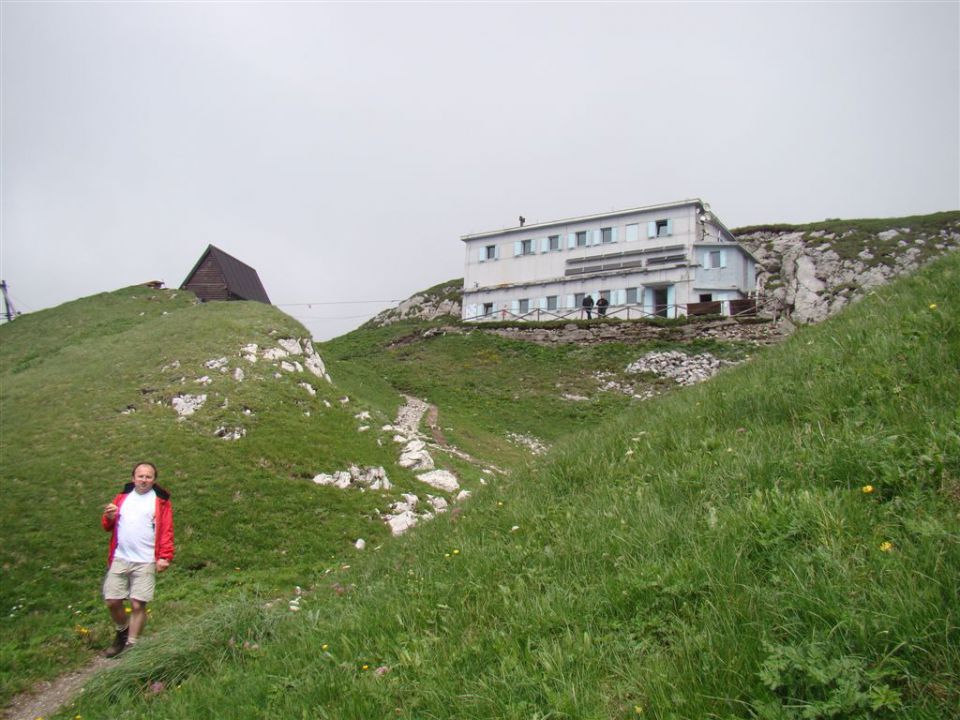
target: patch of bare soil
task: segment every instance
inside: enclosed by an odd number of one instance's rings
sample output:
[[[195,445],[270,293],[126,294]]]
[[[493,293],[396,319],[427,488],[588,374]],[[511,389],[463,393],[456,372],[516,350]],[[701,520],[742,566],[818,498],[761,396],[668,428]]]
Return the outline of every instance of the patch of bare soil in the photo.
[[[91,677],[113,661],[99,655],[83,668],[63,675],[54,680],[40,682],[32,690],[16,696],[4,710],[4,720],[33,720],[50,716],[72,700]]]
[[[442,447],[447,447],[448,444],[438,423],[438,418],[439,412],[437,406],[433,405],[429,405],[427,416],[427,422],[431,432],[431,434],[435,442]]]

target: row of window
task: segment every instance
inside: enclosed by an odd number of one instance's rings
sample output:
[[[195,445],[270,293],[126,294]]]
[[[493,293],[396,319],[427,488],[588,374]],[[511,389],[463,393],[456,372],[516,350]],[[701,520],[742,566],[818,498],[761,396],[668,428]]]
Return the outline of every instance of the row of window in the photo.
[[[619,227],[602,227],[598,229],[573,232],[567,235],[566,242],[567,249],[573,249],[614,243],[618,242]],[[514,257],[559,251],[563,249],[562,236],[558,234],[540,238],[533,238],[514,241]],[[673,234],[672,220],[668,219],[652,220],[647,225],[647,238],[667,237]],[[478,255],[479,263],[500,259],[500,245],[490,244],[480,248]],[[627,224],[623,229],[626,242],[637,241],[640,236],[640,223]]]

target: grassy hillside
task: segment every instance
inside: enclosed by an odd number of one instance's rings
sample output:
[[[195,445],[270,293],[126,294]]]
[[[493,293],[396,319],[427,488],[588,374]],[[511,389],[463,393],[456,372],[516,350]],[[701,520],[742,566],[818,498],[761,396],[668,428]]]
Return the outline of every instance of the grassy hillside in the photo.
[[[513,434],[535,439],[548,448],[567,435],[593,427],[604,418],[621,412],[636,402],[621,392],[602,390],[604,383],[612,378],[626,381],[625,366],[648,351],[680,348],[689,353],[709,352],[728,359],[743,359],[752,348],[740,343],[713,341],[654,341],[637,344],[611,342],[587,347],[571,343],[546,346],[498,336],[476,328],[463,334],[439,332],[423,339],[423,323],[402,322],[390,326],[365,328],[324,344],[321,349],[338,383],[365,397],[387,397],[398,391],[429,399],[440,408],[440,422],[448,441],[477,456],[522,463],[529,453],[509,437]]]
[[[707,718],[949,717],[960,703],[960,586],[960,382],[960,333],[953,301],[960,291],[960,258],[954,256],[873,295],[825,325],[801,329],[789,342],[706,384],[631,407],[591,431],[564,438],[545,463],[480,491],[463,514],[447,516],[325,575],[327,563],[315,562],[300,613],[253,597],[222,604],[188,627],[169,625],[105,676],[69,712],[91,717],[547,718]],[[354,357],[355,380],[385,395],[391,378]]]
[[[361,537],[373,549],[391,538],[380,515],[405,493],[454,497],[427,487],[398,464],[399,448],[382,426],[393,421],[404,392],[428,398],[442,408],[438,421],[448,441],[507,472],[533,457],[517,434],[550,444],[563,435],[623,409],[631,402],[621,394],[597,391],[596,369],[619,369],[636,356],[637,348],[547,349],[485,335],[438,337],[428,342],[392,344],[425,325],[408,322],[386,328],[361,330],[320,348],[334,384],[303,370],[283,370],[280,358],[263,358],[264,350],[277,350],[280,340],[307,337],[306,329],[274,308],[257,303],[197,304],[192,294],[136,286],[28,315],[0,328],[0,498],[0,602],[4,608],[0,669],[0,704],[38,680],[81,664],[110,641],[111,631],[98,594],[109,537],[99,527],[99,512],[127,480],[132,464],[147,458],[160,466],[160,484],[173,492],[179,556],[153,606],[149,632],[179,629],[187,618],[215,611],[247,591],[275,599],[318,582],[326,571],[357,560],[354,542]],[[384,466],[394,487],[390,492],[364,493],[315,486],[311,478],[346,468]],[[497,479],[462,457],[433,450],[438,467],[455,471],[466,490]],[[180,395],[208,397],[195,414],[179,418],[172,401]],[[561,389],[568,386],[583,394],[584,400],[562,400]],[[256,363],[247,359],[249,344],[258,345]],[[246,433],[234,441],[218,434]],[[303,355],[285,359],[303,364]]]
[[[324,567],[352,558],[358,537],[375,546],[390,536],[379,514],[404,492],[425,493],[410,471],[397,467],[398,452],[380,426],[392,420],[401,398],[395,393],[381,393],[378,405],[367,405],[305,369],[303,355],[286,358],[302,367],[288,371],[262,354],[283,339],[309,337],[303,326],[274,308],[257,303],[197,304],[191,294],[131,287],[22,317],[0,328],[0,412],[3,432],[0,441],[0,604],[3,608],[0,671],[0,702],[39,679],[81,663],[110,640],[99,594],[109,537],[98,527],[101,508],[121,488],[135,462],[148,458],[160,467],[159,483],[173,492],[178,553],[174,571],[164,577],[151,622],[153,631],[173,626],[252,587],[268,596],[283,593]],[[385,467],[395,488],[390,492],[365,494],[318,486],[309,481],[316,475],[346,469],[351,465]],[[171,401],[183,394],[208,396],[202,408],[179,420]],[[257,362],[243,358],[249,343],[260,346]],[[235,441],[218,434],[246,433]],[[369,421],[355,417],[366,410]]]

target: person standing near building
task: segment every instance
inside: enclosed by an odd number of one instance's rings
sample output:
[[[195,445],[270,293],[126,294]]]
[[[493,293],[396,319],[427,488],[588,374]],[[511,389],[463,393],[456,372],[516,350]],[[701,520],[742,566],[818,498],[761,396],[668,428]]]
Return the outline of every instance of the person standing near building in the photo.
[[[607,308],[609,304],[609,302],[605,296],[601,295],[596,302],[596,308],[599,319],[605,317]]]
[[[582,303],[582,307],[585,313],[588,320],[592,319],[592,310],[594,306],[594,301],[591,295],[588,294],[583,297]]]
[[[153,599],[156,573],[167,569],[174,558],[173,512],[169,493],[156,484],[158,473],[156,466],[148,462],[141,462],[133,468],[132,479],[104,510],[101,520],[102,527],[111,534],[107,573],[103,586],[103,597],[117,630],[114,642],[104,653],[106,657],[114,657],[136,643],[146,623],[146,605]],[[129,612],[124,605],[128,599],[130,604]]]

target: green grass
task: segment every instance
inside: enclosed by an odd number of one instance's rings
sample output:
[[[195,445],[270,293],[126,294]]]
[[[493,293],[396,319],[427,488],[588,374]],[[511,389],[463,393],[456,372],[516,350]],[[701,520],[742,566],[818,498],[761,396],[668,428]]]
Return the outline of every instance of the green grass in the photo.
[[[160,467],[159,483],[173,492],[178,553],[174,571],[164,578],[150,625],[161,630],[253,586],[266,593],[285,591],[320,562],[332,565],[355,554],[352,543],[361,536],[374,546],[390,535],[377,514],[403,491],[424,492],[410,472],[396,466],[397,451],[378,427],[392,418],[397,403],[377,407],[354,400],[342,405],[343,390],[307,373],[284,373],[264,359],[253,366],[239,357],[241,346],[251,342],[272,348],[280,337],[308,337],[305,328],[273,308],[258,303],[196,304],[187,294],[131,288],[23,317],[2,328],[2,433],[0,444],[0,493],[3,499],[0,545],[0,607],[4,608],[0,678],[0,700],[84,660],[109,640],[98,590],[105,565],[108,536],[99,529],[99,512],[127,480],[132,463],[148,458]],[[316,486],[309,481],[316,473],[342,470],[352,464],[385,466],[396,489],[391,493],[363,494]],[[181,393],[208,393],[206,405],[194,415],[179,423],[169,401]],[[203,366],[206,361],[224,357],[247,373],[243,381]],[[245,428],[247,435],[234,443],[213,435],[218,427]],[[356,413],[364,409],[372,413],[372,431],[359,434]],[[298,383],[309,381],[317,390],[311,398]],[[205,374],[213,379],[209,386],[195,383]]]
[[[62,717],[107,718],[838,718],[944,718],[960,705],[960,333],[954,299],[960,294],[960,257],[953,255],[869,296],[824,325],[801,328],[789,341],[706,383],[639,404],[597,392],[586,407],[557,402],[556,396],[597,368],[619,368],[645,347],[546,348],[478,332],[392,347],[410,326],[364,331],[322,346],[337,387],[326,390],[334,400],[345,388],[383,415],[396,406],[398,390],[428,396],[456,443],[514,471],[476,490],[468,505],[361,555],[341,551],[352,530],[377,524],[366,514],[331,539],[307,507],[345,524],[356,499],[297,481],[323,457],[391,454],[363,434],[308,429],[293,385],[250,385],[284,402],[264,414],[250,443],[216,442],[187,422],[150,424],[171,475],[176,510],[195,530],[179,540],[184,555],[161,585],[156,618],[144,643],[100,676]],[[10,387],[4,378],[4,590],[39,576],[30,593],[53,602],[85,591],[91,619],[105,626],[95,593],[100,568],[75,571],[105,546],[92,529],[102,501],[90,476],[116,474],[116,453],[135,436],[110,427],[86,430],[78,399],[62,408],[71,418],[58,446],[23,447],[9,440],[7,410],[39,392],[38,382]],[[507,429],[532,432],[555,446],[542,462],[527,465],[502,437]],[[53,638],[72,632],[55,607],[31,607],[4,629],[54,627]],[[66,550],[48,529],[51,515],[62,521],[76,548],[52,574],[40,564]],[[263,337],[284,317],[262,308],[263,318],[243,317],[244,336]],[[36,487],[69,461],[72,472],[56,475],[67,499],[49,493],[35,509]],[[42,650],[25,651],[29,631],[5,646],[22,661],[41,662]],[[149,342],[136,334],[109,349],[119,377],[124,377],[123,348]],[[127,398],[105,386],[91,403],[105,414]],[[63,361],[62,372],[100,355],[81,343]],[[70,392],[70,382],[55,383],[60,360],[46,358],[44,375],[57,392]],[[294,583],[305,589],[298,613],[288,609]],[[8,525],[20,511],[31,519],[15,533]],[[355,423],[350,412],[333,405],[345,428]],[[215,564],[189,572],[187,562]],[[42,442],[39,421],[30,442]]]
[[[521,463],[526,452],[507,441],[508,431],[533,436],[551,445],[570,433],[593,427],[604,418],[621,412],[635,402],[622,393],[601,391],[596,372],[611,373],[614,380],[636,382],[638,378],[625,375],[624,368],[646,352],[679,348],[691,353],[710,352],[725,359],[743,359],[750,348],[744,344],[708,340],[682,341],[675,339],[631,344],[615,342],[585,346],[570,343],[547,346],[504,337],[470,326],[457,327],[460,331],[422,339],[422,324],[400,323],[382,328],[360,330],[324,344],[321,349],[339,383],[366,397],[379,397],[381,402],[397,391],[426,399],[440,407],[440,423],[449,441],[478,457],[498,457]],[[587,399],[569,400],[569,395]]]

